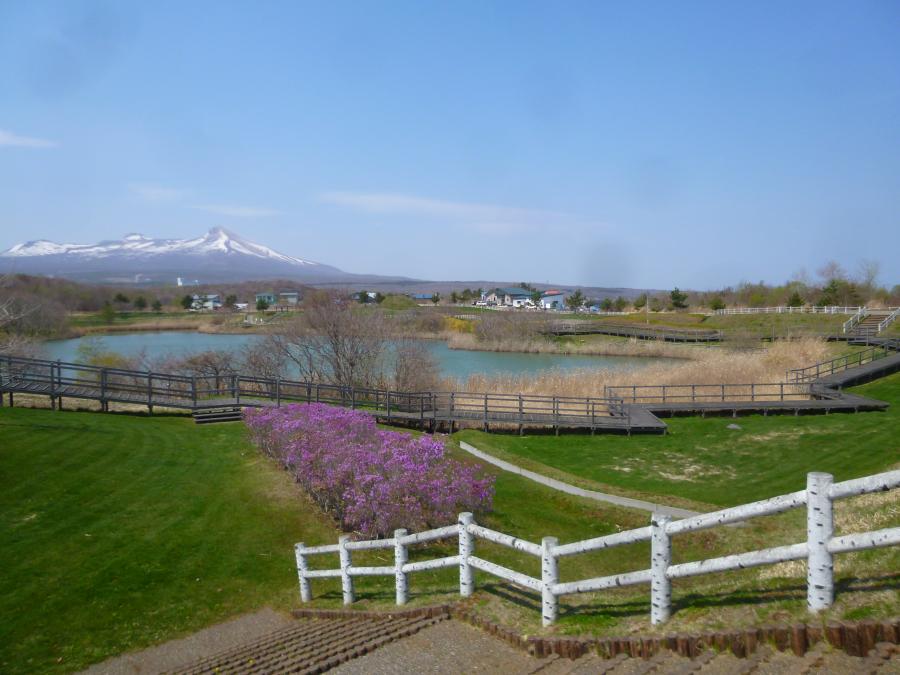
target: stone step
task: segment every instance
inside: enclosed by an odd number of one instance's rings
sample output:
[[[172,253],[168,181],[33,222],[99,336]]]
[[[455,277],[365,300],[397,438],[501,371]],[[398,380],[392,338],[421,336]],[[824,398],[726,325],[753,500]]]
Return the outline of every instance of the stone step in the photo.
[[[196,675],[210,673],[271,673],[280,672],[321,673],[376,649],[385,644],[413,634],[446,618],[442,617],[402,617],[386,615],[382,618],[338,619],[297,619],[297,625],[278,631],[264,638],[232,649],[190,665],[176,672],[185,675]]]

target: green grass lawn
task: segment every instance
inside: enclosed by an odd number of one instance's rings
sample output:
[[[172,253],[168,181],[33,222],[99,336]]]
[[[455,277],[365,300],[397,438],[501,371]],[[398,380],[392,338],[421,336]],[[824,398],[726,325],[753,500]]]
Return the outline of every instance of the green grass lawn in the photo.
[[[292,545],[300,539],[312,544],[335,542],[338,534],[331,521],[316,510],[286,475],[248,445],[241,423],[196,427],[189,418],[2,408],[0,412],[0,648],[0,672],[69,672],[113,655],[179,637],[226,618],[267,605],[285,609],[298,604]],[[723,432],[727,419],[675,420],[680,436],[650,438],[610,436],[515,437],[460,433],[474,443],[586,483],[609,485],[625,495],[674,495],[680,503],[729,504],[801,488],[807,469],[831,470],[841,479],[878,470],[898,460],[895,417],[890,414],[799,418],[740,418],[744,432]],[[667,631],[804,617],[803,565],[704,577],[675,584],[676,614]],[[486,468],[497,475],[494,512],[478,519],[484,525],[537,542],[548,534],[567,542],[648,524],[649,515],[557,493],[525,479]],[[900,606],[900,549],[855,554],[839,559],[840,601],[828,618],[896,615]],[[649,589],[637,587],[564,599],[557,633],[649,631]],[[674,553],[677,562],[802,540],[806,533],[803,513],[794,511],[738,528],[723,528],[677,537]],[[483,614],[528,632],[540,631],[540,598],[477,573],[478,592],[472,602]],[[564,559],[560,569],[563,581],[647,568],[650,547],[640,544]],[[411,576],[411,605],[458,600],[455,569]],[[898,525],[895,493],[839,513],[873,528]],[[707,491],[702,476],[687,480],[660,479],[653,460],[680,452],[709,472]],[[393,605],[393,578],[358,578],[358,608],[387,608]],[[477,555],[539,577],[538,559],[480,541]],[[314,580],[314,607],[340,607],[341,597],[338,580]],[[863,388],[873,395],[896,399],[900,376]],[[603,471],[602,466],[646,458],[649,473]],[[741,436],[774,434],[765,442],[755,442],[749,459],[732,448]],[[412,560],[453,554],[456,542],[412,551]],[[355,564],[390,564],[391,552],[354,553]],[[748,474],[743,480],[713,470],[737,461]],[[313,568],[337,567],[337,555],[312,558]],[[855,435],[863,439],[853,446],[843,442]],[[811,447],[799,441],[806,435],[815,439]],[[792,436],[790,422],[805,432]],[[460,460],[475,461],[454,449]]]
[[[541,464],[620,493],[671,496],[713,506],[735,505],[804,488],[806,472],[816,470],[833,473],[838,481],[877,472],[900,462],[900,373],[889,377],[852,390],[858,393],[892,403],[887,412],[794,416],[706,417],[685,417],[666,419],[670,431],[666,436],[636,436],[565,434],[558,437],[548,433],[520,437],[514,434],[488,434],[473,430],[463,430],[455,436],[485,450],[540,470]],[[726,428],[736,422],[741,430]]]
[[[119,653],[194,631],[213,622],[266,605],[291,607],[295,578],[292,547],[294,541],[325,542],[338,536],[330,521],[298,495],[287,475],[272,466],[245,443],[241,424],[198,427],[188,418],[117,415],[2,408],[0,412],[0,659],[0,672],[67,672]]]

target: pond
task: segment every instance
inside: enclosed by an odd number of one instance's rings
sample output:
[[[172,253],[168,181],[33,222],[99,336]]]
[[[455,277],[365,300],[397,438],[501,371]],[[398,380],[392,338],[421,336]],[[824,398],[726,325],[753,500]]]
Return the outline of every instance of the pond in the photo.
[[[435,340],[422,340],[426,347],[434,355],[444,376],[464,380],[471,374],[499,375],[518,374],[535,374],[554,369],[569,370],[580,369],[625,370],[638,368],[658,363],[661,359],[641,357],[567,355],[452,350],[444,342]],[[209,350],[238,350],[247,344],[263,338],[258,334],[213,334],[169,331],[118,334],[49,341],[43,344],[45,358],[73,361],[77,360],[78,348],[86,340],[100,341],[104,350],[132,356],[144,351],[151,359],[168,355],[181,356]]]

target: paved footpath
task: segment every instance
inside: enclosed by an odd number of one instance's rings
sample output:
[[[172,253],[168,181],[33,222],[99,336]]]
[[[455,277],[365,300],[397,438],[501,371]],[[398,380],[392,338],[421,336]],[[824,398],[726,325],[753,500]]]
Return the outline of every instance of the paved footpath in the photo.
[[[246,673],[315,673],[332,672],[342,675],[398,675],[408,673],[443,675],[494,673],[500,675],[591,675],[595,674],[630,675],[693,673],[704,675],[842,673],[900,674],[900,647],[881,642],[866,658],[851,657],[820,643],[803,656],[774,651],[765,645],[745,659],[709,650],[692,659],[665,651],[646,660],[621,655],[608,660],[591,653],[574,660],[553,656],[539,659],[465,623],[440,616],[371,615],[339,619],[294,619],[268,609],[205,629],[197,634],[92,666],[86,673],[140,674],[151,673],[215,674]]]
[[[460,448],[484,461],[504,470],[521,476],[556,490],[584,498],[605,502],[624,507],[637,509],[669,516],[676,518],[685,518],[699,514],[698,512],[630,498],[584,489],[543,475],[523,468],[495,457],[461,440]]]

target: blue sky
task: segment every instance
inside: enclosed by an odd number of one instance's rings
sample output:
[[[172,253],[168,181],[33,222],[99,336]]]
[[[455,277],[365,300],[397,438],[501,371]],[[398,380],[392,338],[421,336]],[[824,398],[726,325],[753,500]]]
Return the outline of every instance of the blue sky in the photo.
[[[89,242],[137,231],[156,237],[189,237],[219,224],[278,250],[355,271],[441,279],[526,280],[613,286],[706,288],[748,280],[780,281],[835,258],[852,272],[861,259],[879,260],[884,284],[900,281],[900,2],[367,2],[51,2],[4,0],[0,4],[0,248],[35,238]]]

